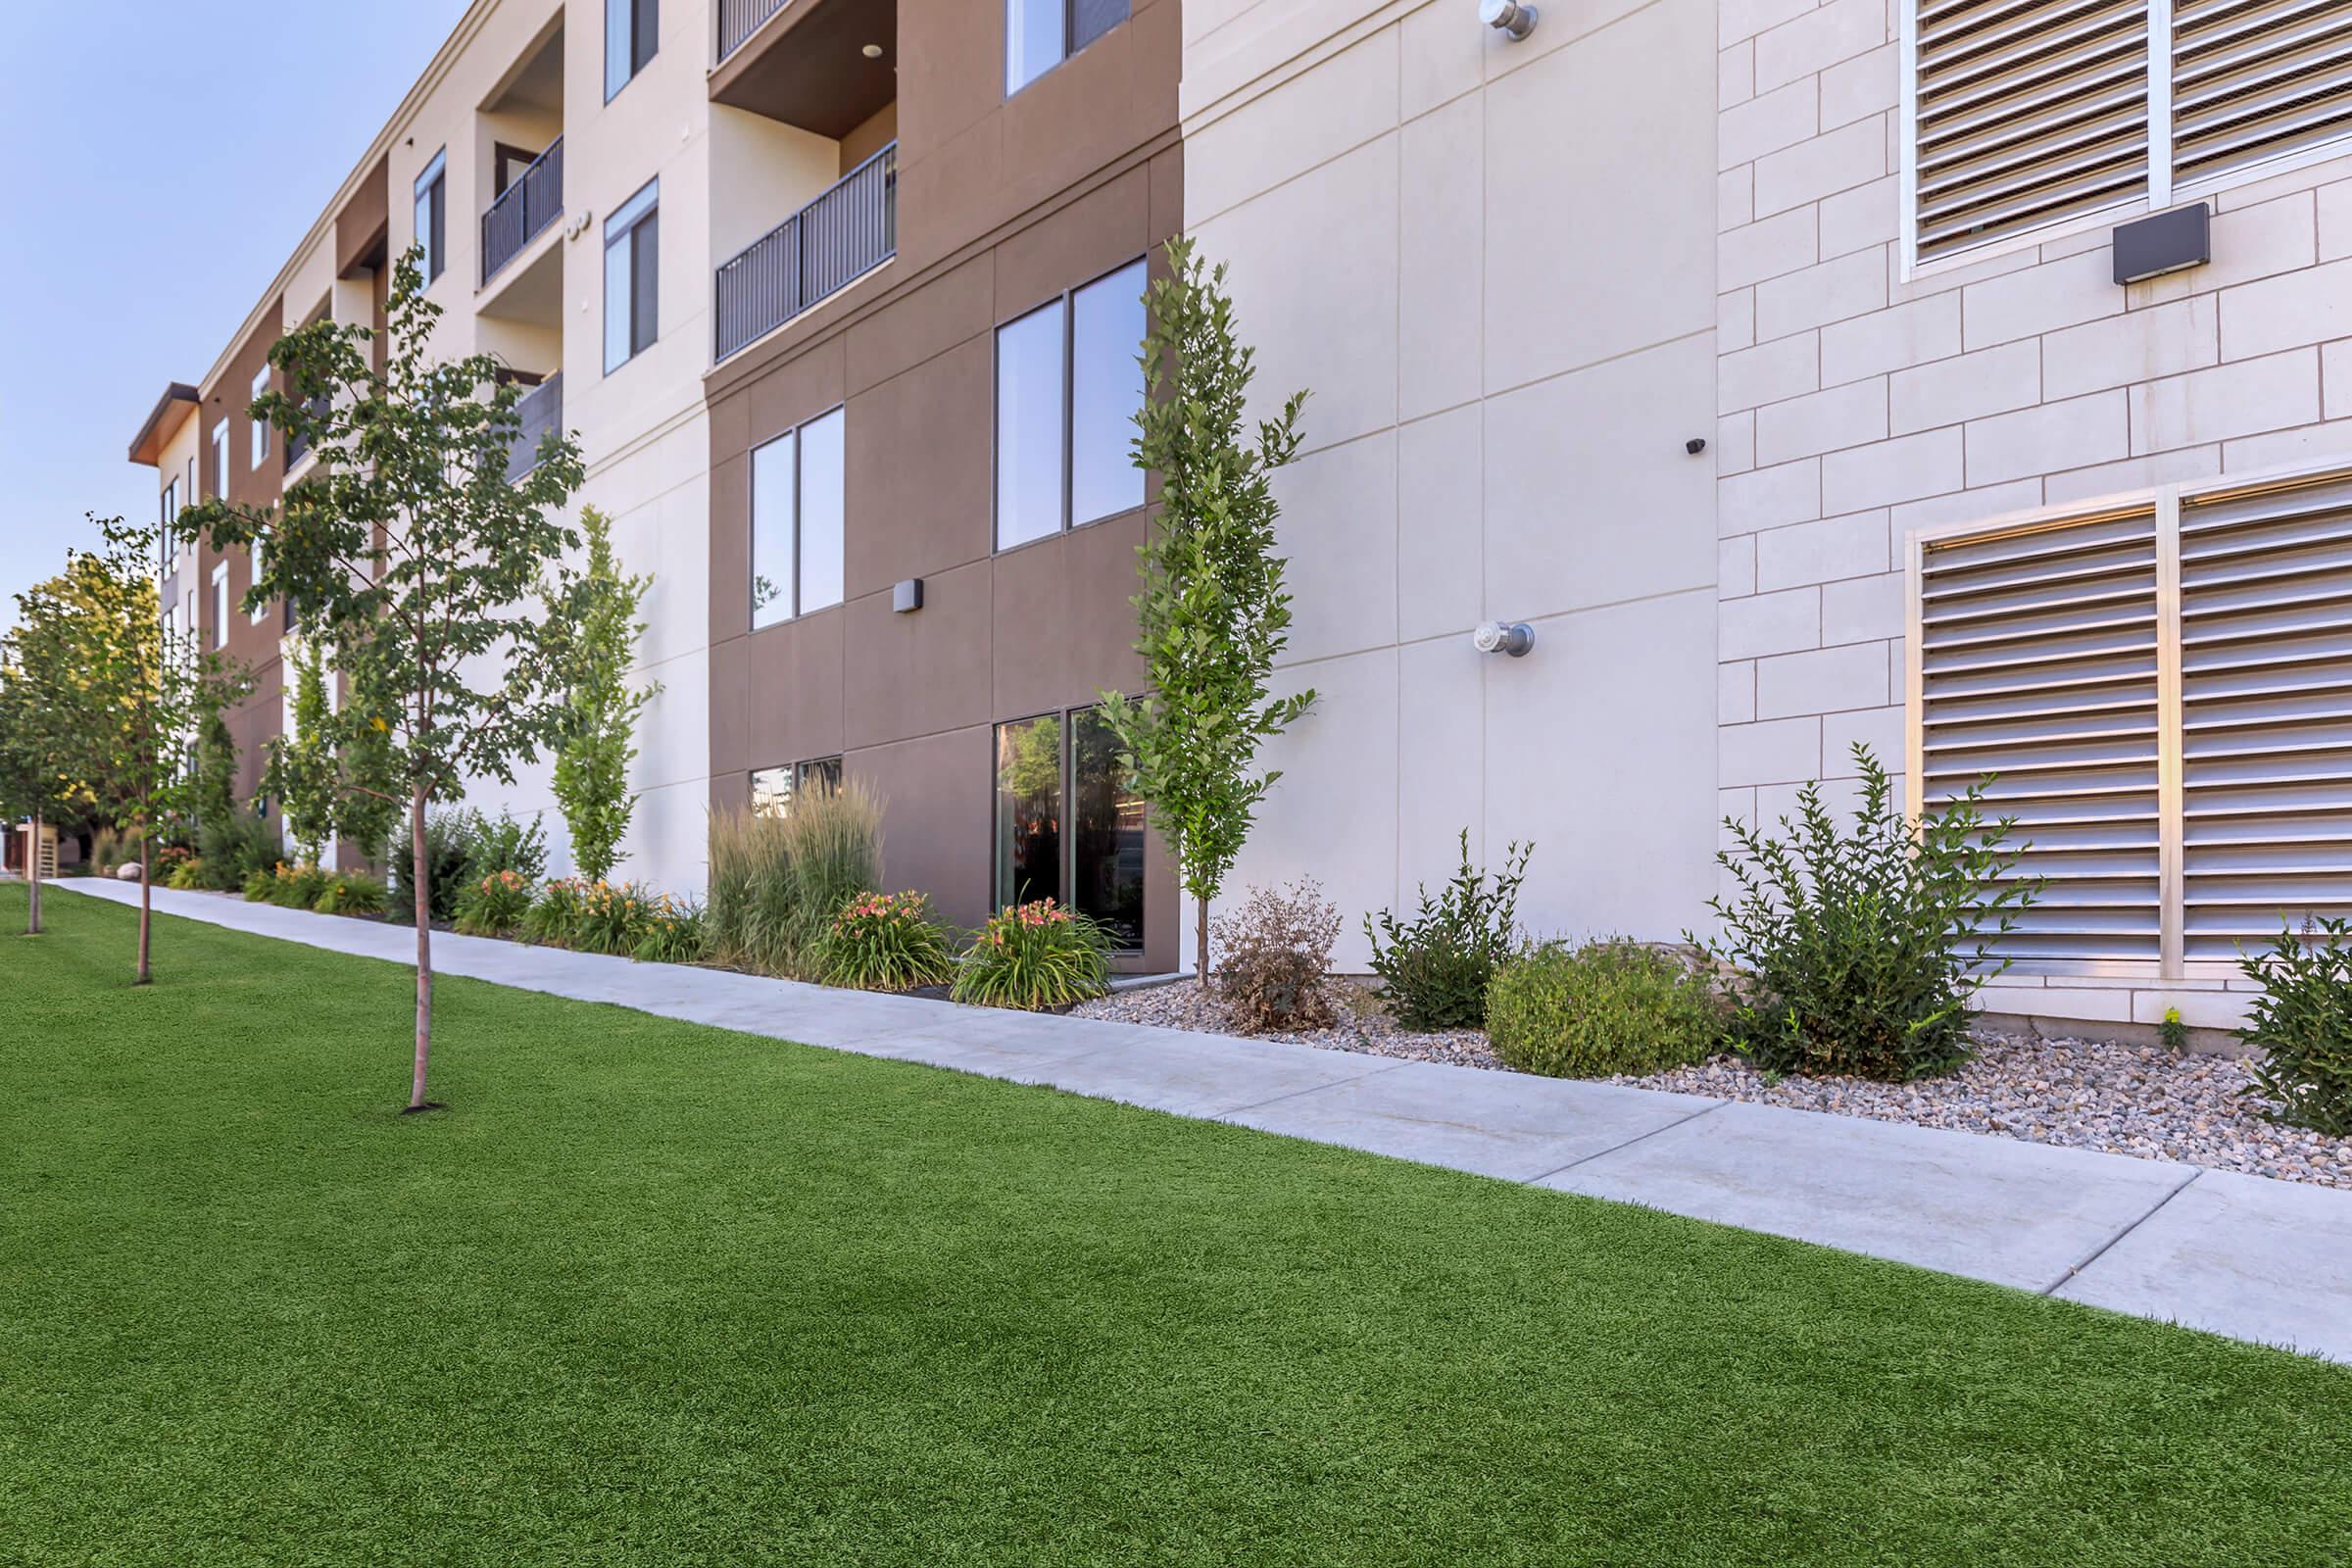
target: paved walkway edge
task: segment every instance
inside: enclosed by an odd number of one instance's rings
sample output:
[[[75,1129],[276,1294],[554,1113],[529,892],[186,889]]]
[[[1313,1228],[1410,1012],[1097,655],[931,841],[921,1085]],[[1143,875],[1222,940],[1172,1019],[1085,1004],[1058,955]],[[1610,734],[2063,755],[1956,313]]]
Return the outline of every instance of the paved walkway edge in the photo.
[[[999,1011],[436,932],[436,971],[794,1042],[964,1070],[1688,1215],[2029,1290],[2352,1363],[2352,1192],[2013,1140],[1578,1081],[1558,1080],[1129,1024]],[[227,896],[154,890],[156,911],[359,956],[413,963],[415,936],[409,928],[251,904]],[[137,886],[74,878],[53,888],[136,906]]]

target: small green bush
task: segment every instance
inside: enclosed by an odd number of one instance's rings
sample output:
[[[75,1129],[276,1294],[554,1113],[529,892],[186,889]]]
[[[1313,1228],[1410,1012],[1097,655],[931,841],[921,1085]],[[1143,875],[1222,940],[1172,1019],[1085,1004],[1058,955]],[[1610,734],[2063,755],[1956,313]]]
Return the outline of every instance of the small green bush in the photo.
[[[2241,972],[2265,988],[2251,1003],[2241,1039],[2258,1052],[2247,1094],[2273,1102],[2265,1108],[2274,1119],[2335,1137],[2352,1137],[2352,921],[2323,916],[2308,924],[2302,934],[2284,928],[2273,948],[2240,959]]]
[[[206,887],[207,867],[200,857],[190,856],[180,860],[169,873],[166,885],[174,890],[199,890]]]
[[[1526,951],[1505,963],[1493,980],[1487,1006],[1487,1030],[1495,1054],[1516,1070],[1561,1077],[1594,1077],[1654,1072],[1705,1059],[1722,1042],[1723,1013],[1709,984],[1676,956],[1626,939],[1608,939],[1574,949],[1551,943]]]
[[[454,927],[462,934],[504,938],[520,926],[535,898],[532,881],[519,871],[510,868],[492,871],[465,886],[455,903]]]
[[[956,1001],[984,1005],[1034,1010],[1063,1006],[1105,994],[1109,939],[1099,923],[1049,899],[1004,909],[989,918],[957,964],[951,994]]]
[[[701,905],[664,894],[656,899],[647,910],[644,931],[631,956],[642,962],[696,963],[704,957],[707,936]]]
[[[838,909],[822,941],[820,955],[824,984],[884,992],[905,992],[918,987],[950,984],[955,977],[955,954],[948,932],[934,920],[927,895],[910,892],[895,894],[861,894]]]
[[[559,878],[545,883],[520,918],[518,931],[528,941],[557,946],[572,946],[581,915],[584,894],[588,884],[576,878]]]
[[[1434,900],[1424,885],[1418,889],[1419,907],[1411,922],[1400,921],[1392,910],[1364,919],[1364,931],[1372,946],[1371,967],[1384,984],[1384,1001],[1398,1023],[1415,1030],[1474,1029],[1484,1023],[1487,992],[1494,972],[1516,942],[1516,902],[1533,844],[1512,843],[1506,850],[1503,869],[1491,880],[1471,862],[1466,827],[1460,834],[1461,866]]]
[[[427,811],[424,837],[428,918],[435,921],[452,921],[480,834],[480,812],[462,808]],[[416,906],[414,847],[405,825],[390,841],[388,857],[392,879],[388,903],[390,917],[403,923],[414,922]]]
[[[245,874],[240,891],[247,902],[267,902],[271,900],[276,884],[275,868],[257,868]]]
[[[1723,824],[1736,842],[1717,858],[1739,887],[1737,897],[1709,901],[1724,933],[1717,942],[1686,937],[1741,972],[1731,1032],[1738,1049],[1768,1071],[1843,1074],[1897,1082],[1950,1070],[1969,1058],[1968,1005],[1977,989],[2010,966],[1992,948],[2038,893],[2039,883],[2012,875],[2022,857],[2006,845],[2014,819],[1988,821],[1983,813],[1984,779],[1919,822],[1890,808],[1891,779],[1867,747],[1852,748],[1863,785],[1850,832],[1841,832],[1813,782],[1799,790],[1797,818],[1781,820],[1785,841],[1728,817]]]
[[[205,865],[202,886],[217,891],[229,892],[249,889],[254,872],[271,873],[283,851],[277,832],[259,814],[236,809],[224,817],[204,826],[199,833],[199,856]]]
[[[500,871],[513,871],[530,884],[544,876],[547,857],[543,824],[539,812],[520,820],[503,808],[495,818],[473,809],[462,813],[467,820],[456,830],[466,850],[466,879],[469,884]]]
[[[345,871],[329,873],[314,906],[318,912],[358,916],[380,916],[385,908],[387,894],[385,883],[379,878],[364,872]]]
[[[281,862],[274,867],[267,896],[269,902],[279,906],[302,909],[312,909],[327,885],[328,874],[312,862],[289,864]]]

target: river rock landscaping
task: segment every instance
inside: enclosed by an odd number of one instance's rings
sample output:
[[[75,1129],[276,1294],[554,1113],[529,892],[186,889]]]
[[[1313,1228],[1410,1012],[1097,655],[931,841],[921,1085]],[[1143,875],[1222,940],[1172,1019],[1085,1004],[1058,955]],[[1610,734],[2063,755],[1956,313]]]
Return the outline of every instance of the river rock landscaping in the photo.
[[[1633,1086],[2012,1138],[2352,1189],[2352,1142],[2268,1121],[2244,1095],[2252,1074],[2242,1059],[2088,1040],[2014,1036],[1979,1028],[1975,1057],[1950,1074],[1898,1085],[1849,1078],[1767,1075],[1732,1053],[1668,1072],[1606,1080]],[[1479,1030],[1420,1034],[1400,1029],[1379,1004],[1376,991],[1362,981],[1337,980],[1336,1023],[1327,1029],[1258,1036],[1317,1047],[1508,1072]],[[1120,992],[1075,1009],[1082,1016],[1227,1034],[1236,1034],[1225,1006],[1193,981]]]

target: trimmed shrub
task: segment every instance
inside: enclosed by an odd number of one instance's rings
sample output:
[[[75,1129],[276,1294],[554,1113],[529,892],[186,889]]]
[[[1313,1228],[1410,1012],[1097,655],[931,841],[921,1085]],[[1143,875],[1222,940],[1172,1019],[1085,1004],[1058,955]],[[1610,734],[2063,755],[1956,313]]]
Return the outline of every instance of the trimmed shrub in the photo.
[[[1709,983],[1677,956],[1627,939],[1607,939],[1576,948],[1544,943],[1507,960],[1492,982],[1487,1006],[1487,1030],[1495,1054],[1518,1071],[1563,1077],[1597,1077],[1653,1072],[1705,1059],[1722,1044],[1724,1011]]]
[[[712,959],[726,965],[788,978],[821,981],[821,942],[834,911],[880,880],[880,800],[862,784],[853,780],[838,790],[812,788],[798,794],[786,815],[760,815],[742,808],[712,814],[709,831],[710,880],[704,913]]]
[[[1471,861],[1466,827],[1460,835],[1461,867],[1433,900],[1424,884],[1418,889],[1419,908],[1411,921],[1399,921],[1392,910],[1364,918],[1364,931],[1372,946],[1371,968],[1384,983],[1383,997],[1396,1022],[1409,1029],[1433,1031],[1480,1028],[1484,1021],[1487,991],[1496,968],[1508,956],[1517,938],[1516,902],[1533,844],[1509,844],[1502,869],[1491,879]]]
[[[948,985],[955,977],[956,957],[948,932],[933,918],[928,896],[915,892],[894,894],[861,894],[836,911],[822,941],[820,955],[823,979],[829,985],[884,992],[903,992],[922,986]]]
[[[665,894],[659,897],[648,909],[644,932],[631,956],[641,962],[695,963],[703,958],[707,935],[701,905]]]
[[[971,947],[958,961],[952,991],[953,1000],[982,1005],[1034,1010],[1064,1006],[1105,994],[1110,938],[1094,919],[1048,899],[1003,909],[985,922]]]
[[[1237,1027],[1246,1033],[1328,1027],[1334,1020],[1334,1007],[1325,981],[1341,921],[1339,907],[1322,896],[1320,885],[1303,877],[1288,888],[1251,888],[1239,907],[1211,922],[1217,964],[1212,983]]]
[[[464,934],[504,938],[519,926],[535,899],[532,881],[520,872],[510,868],[491,871],[477,880],[469,880],[455,903],[454,928]]]
[[[2264,1108],[2275,1119],[2335,1137],[2352,1137],[2352,924],[2341,918],[2322,917],[2308,923],[2301,934],[2285,928],[2270,950],[2240,958],[2241,972],[2265,988],[2249,1004],[2248,1022],[2239,1036],[2259,1052],[2247,1094],[2272,1102]]]
[[[364,872],[345,871],[329,873],[314,906],[318,912],[359,916],[377,916],[383,913],[387,896],[386,884],[379,878]]]
[[[1905,1081],[1954,1068],[1970,1057],[1969,1004],[1977,989],[2010,965],[1991,949],[2039,892],[2038,882],[2014,876],[2022,848],[2006,847],[2014,819],[1986,820],[1982,808],[1986,779],[1917,823],[1890,808],[1890,776],[1864,745],[1852,749],[1863,784],[1849,833],[1841,830],[1822,802],[1818,781],[1799,790],[1796,819],[1781,818],[1784,840],[1726,817],[1734,845],[1717,858],[1739,887],[1737,897],[1708,901],[1724,931],[1716,942],[1686,937],[1739,971],[1731,1032],[1736,1048],[1767,1070]]]

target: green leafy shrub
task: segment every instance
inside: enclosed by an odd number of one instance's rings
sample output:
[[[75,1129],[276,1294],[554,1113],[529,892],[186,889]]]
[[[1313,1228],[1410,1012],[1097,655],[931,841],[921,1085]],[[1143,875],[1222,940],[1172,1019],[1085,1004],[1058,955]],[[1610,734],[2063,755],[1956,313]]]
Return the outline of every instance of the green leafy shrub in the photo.
[[[539,812],[520,820],[502,808],[496,818],[472,809],[462,813],[469,819],[460,831],[466,850],[466,877],[468,884],[499,871],[514,871],[527,882],[536,883],[545,875],[547,856],[543,823]]]
[[[1533,844],[1509,844],[1502,869],[1491,879],[1471,861],[1466,827],[1460,834],[1461,867],[1433,900],[1424,884],[1418,890],[1419,909],[1408,923],[1390,910],[1364,920],[1364,931],[1372,946],[1371,967],[1383,983],[1384,1000],[1397,1022],[1414,1030],[1473,1029],[1483,1024],[1489,982],[1517,940],[1516,902]]]
[[[653,903],[652,896],[635,883],[615,884],[599,879],[586,884],[579,893],[579,906],[571,928],[571,945],[582,952],[615,956],[632,956],[648,932]]]
[[[701,905],[665,894],[657,898],[647,911],[644,932],[631,956],[641,962],[693,963],[703,959],[706,942],[706,928]]]
[[[1312,879],[1302,878],[1288,888],[1251,888],[1240,906],[1212,922],[1217,961],[1212,984],[1237,1027],[1246,1033],[1328,1027],[1334,1020],[1333,1003],[1325,982],[1341,921],[1340,912]]]
[[[511,868],[491,871],[479,879],[468,881],[457,899],[454,911],[454,928],[465,935],[505,937],[520,926],[534,900],[533,882],[519,871]]]
[[[428,810],[424,830],[428,919],[446,922],[454,918],[457,900],[465,885],[479,835],[480,812],[464,808]],[[388,902],[389,916],[402,923],[414,922],[416,906],[416,865],[412,848],[405,833],[394,842],[389,858],[392,879]]]
[[[521,917],[519,924],[520,934],[529,941],[556,946],[571,946],[580,917],[586,883],[576,878],[558,878],[544,884]]]
[[[710,876],[705,913],[711,958],[725,965],[787,978],[821,981],[821,942],[834,911],[880,879],[880,803],[870,791],[854,779],[837,791],[818,787],[800,792],[786,815],[761,815],[743,809],[712,813],[709,833]]]
[[[182,866],[195,858],[193,851],[182,843],[159,844],[154,857],[154,862],[149,869],[151,878],[167,886],[179,886],[173,880]]]
[[[1005,908],[989,918],[957,964],[951,994],[956,1001],[984,1005],[1034,1010],[1067,1005],[1105,994],[1110,938],[1095,920],[1048,899]]]
[[[240,891],[247,902],[267,902],[272,899],[277,879],[273,868],[257,868],[245,874]]]
[[[281,907],[312,909],[327,884],[328,876],[318,865],[307,861],[290,864],[280,862],[273,869],[267,901]]]
[[[928,896],[916,892],[863,894],[849,901],[834,915],[822,941],[820,955],[824,984],[883,992],[903,992],[919,987],[951,984],[955,976],[955,955],[949,934],[933,917]]]
[[[381,879],[368,873],[355,871],[329,872],[314,906],[318,912],[359,916],[380,915],[386,906],[387,886]]]
[[[277,832],[260,815],[245,810],[233,810],[200,828],[198,852],[205,867],[203,886],[220,892],[239,891],[248,887],[254,872],[270,873],[283,852]]]
[[[2323,917],[2308,923],[2302,935],[2285,928],[2270,950],[2240,958],[2241,971],[2264,988],[2253,1000],[2240,1037],[2260,1054],[2253,1065],[2248,1094],[2274,1102],[2266,1109],[2275,1119],[2336,1137],[2352,1137],[2352,924],[2341,918]]]
[[[1487,1030],[1495,1054],[1516,1070],[1561,1077],[1596,1077],[1653,1072],[1701,1060],[1720,1047],[1724,1011],[1709,983],[1677,956],[1627,939],[1607,939],[1573,949],[1548,943],[1514,956],[1494,974],[1487,1004]]]
[[[169,873],[166,885],[173,890],[198,890],[206,887],[207,867],[200,857],[190,856],[180,860]]]
[[[1781,819],[1785,840],[1727,817],[1734,848],[1720,852],[1717,860],[1738,885],[1736,897],[1709,900],[1724,935],[1699,946],[1740,971],[1731,1032],[1737,1048],[1768,1071],[1845,1074],[1897,1082],[1949,1070],[1969,1058],[1968,1004],[1978,987],[2006,970],[2010,960],[1991,950],[2039,892],[2038,882],[2012,876],[2022,856],[2006,846],[2015,819],[1987,820],[1982,809],[1986,779],[1917,823],[1890,808],[1891,779],[1866,746],[1852,748],[1863,787],[1847,833],[1823,805],[1818,781],[1799,790],[1796,819]]]

